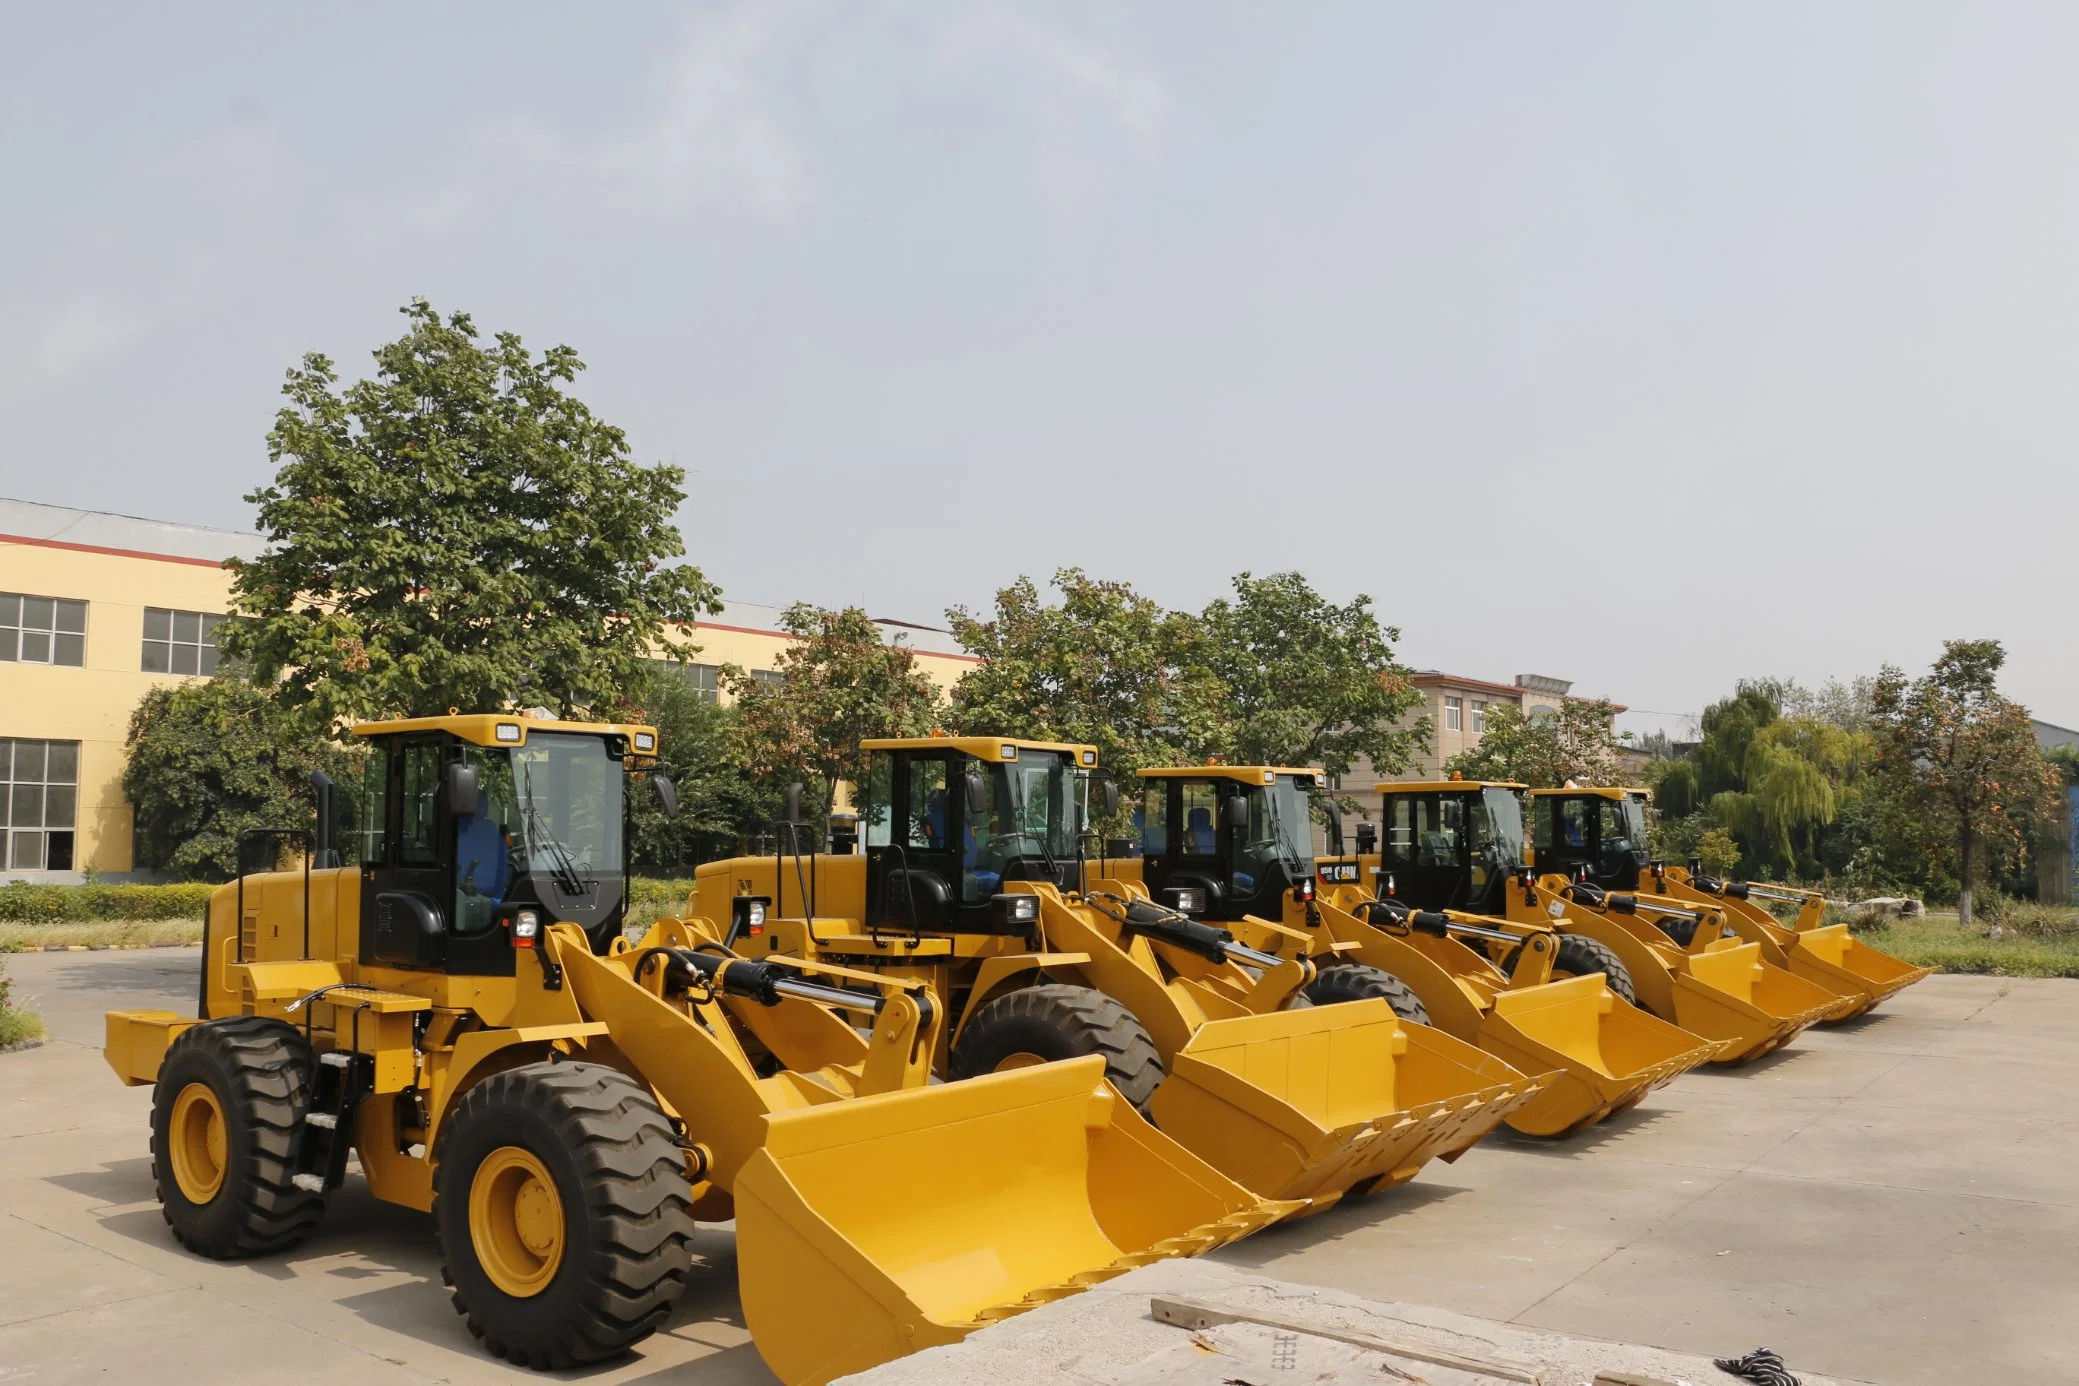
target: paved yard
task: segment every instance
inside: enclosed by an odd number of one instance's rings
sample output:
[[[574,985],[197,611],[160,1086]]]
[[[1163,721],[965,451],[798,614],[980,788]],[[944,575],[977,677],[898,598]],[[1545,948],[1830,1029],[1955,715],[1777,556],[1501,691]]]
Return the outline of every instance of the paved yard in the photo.
[[[2079,982],[1936,977],[1867,1019],[1814,1035],[1748,1069],[1688,1075],[1615,1124],[1563,1145],[1502,1138],[1390,1195],[1260,1235],[1221,1252],[1221,1260],[1294,1281],[1546,1329],[1720,1355],[1770,1344],[1799,1368],[1884,1384],[2079,1382]],[[195,951],[13,955],[7,964],[52,1025],[52,1043],[0,1061],[0,1383],[105,1381],[111,1368],[167,1381],[510,1382],[532,1379],[480,1354],[448,1305],[425,1218],[376,1203],[352,1185],[335,1198],[319,1236],[288,1257],[233,1266],[202,1262],[177,1250],[153,1203],[146,1154],[147,1090],[118,1086],[97,1053],[105,1007],[192,1005]],[[700,1243],[708,1273],[673,1326],[628,1362],[577,1377],[603,1385],[654,1378],[690,1386],[769,1381],[735,1312],[731,1235],[716,1227]]]

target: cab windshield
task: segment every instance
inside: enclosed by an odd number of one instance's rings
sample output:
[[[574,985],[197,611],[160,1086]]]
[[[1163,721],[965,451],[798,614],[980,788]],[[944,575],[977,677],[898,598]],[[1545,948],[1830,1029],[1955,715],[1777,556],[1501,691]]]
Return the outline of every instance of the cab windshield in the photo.
[[[1049,859],[1057,865],[1072,859],[1076,849],[1076,799],[1080,778],[1063,753],[1021,749],[1017,760],[987,764],[990,808],[971,825],[964,895],[984,898],[999,886],[1006,868],[1019,857]]]
[[[1524,853],[1524,829],[1521,803],[1513,790],[1487,786],[1472,806],[1473,848],[1475,857],[1493,869],[1506,872],[1522,864]]]
[[[456,819],[457,921],[466,933],[472,923],[486,928],[501,904],[517,899],[537,900],[557,918],[590,927],[605,920],[622,902],[623,769],[597,735],[535,732],[523,747],[467,749],[467,759],[479,769],[478,813]]]

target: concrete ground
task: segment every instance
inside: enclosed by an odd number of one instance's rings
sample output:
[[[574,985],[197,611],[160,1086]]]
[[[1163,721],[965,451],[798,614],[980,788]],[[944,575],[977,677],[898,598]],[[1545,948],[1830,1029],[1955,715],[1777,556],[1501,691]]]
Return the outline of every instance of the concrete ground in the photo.
[[[1854,1382],[2079,1382],[2079,998],[2079,983],[1937,976],[1862,1021],[1804,1036],[1791,1049],[1745,1069],[1687,1075],[1620,1120],[1563,1145],[1503,1137],[1393,1193],[1260,1234],[1217,1254],[1236,1270],[1540,1330],[1723,1356],[1771,1345],[1795,1367]],[[153,1200],[145,1146],[149,1090],[121,1088],[98,1055],[104,1008],[192,1005],[194,950],[10,956],[18,996],[44,1012],[53,1036],[44,1048],[0,1057],[0,1383],[102,1380],[110,1368],[176,1381],[514,1382],[533,1378],[483,1356],[447,1303],[427,1219],[371,1200],[355,1182],[335,1197],[321,1232],[295,1254],[248,1264],[203,1263],[176,1248]],[[675,1322],[629,1361],[577,1376],[605,1385],[657,1377],[691,1386],[770,1382],[740,1324],[729,1230],[712,1228],[698,1246],[706,1272]]]

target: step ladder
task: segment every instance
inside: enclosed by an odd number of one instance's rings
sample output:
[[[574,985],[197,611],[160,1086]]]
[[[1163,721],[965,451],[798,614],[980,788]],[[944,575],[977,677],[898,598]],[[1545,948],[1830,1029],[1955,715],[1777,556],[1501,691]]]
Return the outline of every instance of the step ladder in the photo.
[[[374,1089],[374,1059],[369,1056],[337,1050],[320,1054],[313,1074],[310,1104],[296,1130],[291,1157],[292,1183],[297,1189],[310,1193],[325,1193],[337,1188],[344,1179],[348,1154],[352,1146],[354,1119],[360,1102]]]

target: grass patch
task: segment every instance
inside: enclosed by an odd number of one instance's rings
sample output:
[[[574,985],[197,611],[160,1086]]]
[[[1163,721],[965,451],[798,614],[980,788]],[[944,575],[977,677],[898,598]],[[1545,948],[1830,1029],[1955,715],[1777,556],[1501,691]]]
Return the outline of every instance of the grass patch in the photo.
[[[19,1006],[12,998],[12,979],[7,976],[4,966],[0,966],[0,1051],[42,1040],[46,1031],[40,1016]]]
[[[193,945],[201,942],[203,924],[197,919],[65,922],[44,924],[0,923],[0,953],[36,951],[48,946],[82,945],[92,947]]]
[[[1982,925],[1964,932],[1953,912],[1930,912],[1926,919],[1895,921],[1886,927],[1859,932],[1859,939],[1912,965],[1936,967],[1945,972],[2022,977],[2079,977],[2079,934],[2032,936],[2011,930],[1999,939],[1988,938]]]

